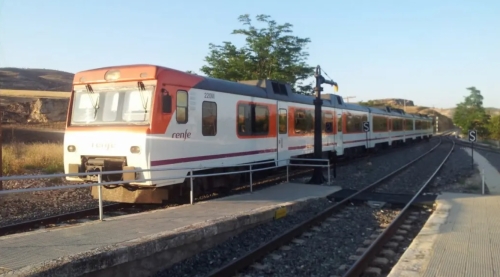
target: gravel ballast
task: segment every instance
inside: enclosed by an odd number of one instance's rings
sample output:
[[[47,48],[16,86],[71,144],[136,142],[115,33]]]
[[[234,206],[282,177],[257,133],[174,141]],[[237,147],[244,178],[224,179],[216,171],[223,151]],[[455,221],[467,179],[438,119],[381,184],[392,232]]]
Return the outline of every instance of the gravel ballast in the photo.
[[[422,142],[418,143],[413,146],[400,151],[395,151],[389,154],[373,157],[368,161],[364,159],[352,163],[347,166],[342,167],[337,170],[337,178],[334,179],[332,174],[330,185],[336,186],[340,186],[345,189],[352,189],[359,190],[369,185],[418,157],[430,150],[439,143],[439,138],[434,138],[427,142]],[[292,182],[307,183],[311,177],[303,177],[301,178],[291,179]]]
[[[376,192],[382,193],[415,194],[433,174],[449,152],[452,146],[451,142],[444,139],[441,145],[440,145],[433,151],[415,163],[405,169],[394,177],[375,189]]]
[[[332,276],[342,264],[349,263],[348,259],[363,242],[366,238],[375,233],[376,229],[390,222],[398,213],[400,209],[374,209],[368,206],[352,206],[326,221],[314,231],[305,234],[297,240],[275,251],[246,271],[241,276]],[[257,246],[319,212],[331,204],[325,199],[316,202],[295,215],[263,225],[258,226],[239,235],[209,250],[203,252],[154,275],[155,277],[170,276],[206,276],[209,272],[222,266]]]
[[[455,149],[435,179],[430,185],[428,191],[437,193],[446,192],[469,193],[479,194],[482,192],[481,187],[481,176],[476,164],[473,169],[471,162],[471,156],[463,148],[467,148],[460,144],[456,144]],[[497,164],[500,169],[500,154],[493,153],[488,156],[488,152],[484,153],[479,152],[487,159],[491,158],[490,162],[493,166],[495,161],[495,155],[497,158]],[[487,183],[484,190],[488,192]]]
[[[75,189],[69,189],[48,191],[30,192],[2,195],[0,195],[0,227],[26,221],[72,212],[98,207],[98,201],[93,199],[88,188],[77,188]],[[53,178],[52,180],[42,179],[30,179],[11,181],[4,181],[4,189],[8,190],[13,189],[22,189],[68,185],[62,178]]]

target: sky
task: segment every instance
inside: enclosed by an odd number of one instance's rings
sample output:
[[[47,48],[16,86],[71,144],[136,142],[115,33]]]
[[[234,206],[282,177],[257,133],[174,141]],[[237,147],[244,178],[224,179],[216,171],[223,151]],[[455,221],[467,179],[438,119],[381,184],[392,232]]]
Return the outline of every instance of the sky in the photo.
[[[500,107],[500,1],[496,0],[433,0],[378,1],[274,0],[214,0],[210,1],[136,0],[0,0],[0,67],[43,68],[74,72],[107,66],[144,63],[160,65],[180,70],[191,70],[199,73],[209,49],[209,43],[221,44],[228,40],[240,46],[245,42],[241,37],[231,34],[232,30],[243,27],[237,20],[239,15],[250,14],[252,18],[259,14],[268,14],[279,24],[292,23],[294,35],[310,38],[308,63],[312,66],[318,65],[339,84],[338,94],[344,97],[355,96],[350,102],[384,98],[400,98],[412,100],[418,105],[440,108],[452,108],[468,94],[467,87],[474,86],[482,92],[485,107]],[[333,92],[330,86],[324,84],[325,92]]]

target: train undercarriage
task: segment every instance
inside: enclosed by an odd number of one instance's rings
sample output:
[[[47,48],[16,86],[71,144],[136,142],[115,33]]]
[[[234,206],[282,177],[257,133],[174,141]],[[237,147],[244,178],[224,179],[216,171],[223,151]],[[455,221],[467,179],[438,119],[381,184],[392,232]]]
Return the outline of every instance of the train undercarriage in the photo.
[[[105,201],[125,203],[157,204],[182,202],[184,203],[190,199],[190,175],[187,176],[183,183],[160,187],[150,186],[139,186],[131,184],[138,177],[138,173],[123,173],[119,174],[106,174],[102,175],[102,182],[122,182],[115,185],[106,185],[102,187],[102,199]],[[194,172],[193,176],[193,197],[197,198],[202,195],[207,195],[213,193],[226,193],[238,186],[249,183],[251,174],[247,173],[231,174],[231,172],[235,172],[248,170],[250,166],[242,164],[231,168],[220,168],[203,170]],[[96,157],[82,156],[82,162],[80,165],[76,164],[70,164],[70,173],[83,172],[90,173],[82,178],[84,182],[98,182],[98,172],[111,171],[133,170],[134,168],[127,165],[126,157]],[[361,146],[356,148],[347,148],[344,154],[341,158],[350,159],[367,152],[366,147]],[[265,177],[274,172],[284,170],[283,168],[270,169],[254,172],[252,176],[254,180]],[[254,169],[272,167],[276,164],[272,159],[267,163],[253,166]],[[324,152],[324,157],[333,161],[339,158],[334,152]],[[397,146],[420,141],[420,139],[414,140],[408,140],[407,142],[397,141],[393,142],[391,146]],[[95,186],[91,188],[91,193],[94,199],[98,199],[98,187]],[[379,144],[375,148],[369,150],[375,152],[389,147],[389,145]],[[298,158],[313,158],[313,153],[297,157]],[[207,175],[214,174],[214,176],[196,177],[198,175]],[[431,137],[427,137],[423,140],[428,141]]]

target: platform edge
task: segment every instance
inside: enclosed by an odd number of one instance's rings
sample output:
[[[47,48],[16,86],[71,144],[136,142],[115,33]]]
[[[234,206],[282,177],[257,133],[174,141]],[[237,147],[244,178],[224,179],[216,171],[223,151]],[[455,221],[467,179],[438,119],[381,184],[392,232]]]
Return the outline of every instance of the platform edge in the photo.
[[[436,208],[413,241],[387,276],[388,277],[405,277],[422,276],[422,274],[426,269],[430,261],[430,257],[433,251],[433,247],[440,232],[440,226],[446,223],[452,205],[447,200],[436,198]]]
[[[81,253],[63,257],[28,266],[1,274],[1,276],[79,276],[91,273],[94,276],[105,276],[110,273],[108,269],[123,276],[146,276],[161,269],[154,265],[152,261],[140,262],[144,259],[156,254],[166,257],[163,252],[176,251],[175,255],[166,255],[175,258],[166,262],[162,258],[162,264],[166,267],[185,259],[214,246],[241,232],[274,219],[275,213],[279,208],[286,207],[288,216],[299,211],[312,201],[324,200],[329,201],[325,196],[306,197],[292,201],[271,205],[229,216],[185,226],[177,229],[146,236],[120,243],[94,249]],[[192,251],[179,256],[179,247],[193,244],[202,244],[195,247],[187,247]],[[207,243],[202,240],[222,234],[222,240],[213,240]],[[134,263],[133,270],[128,266],[122,270],[120,267],[130,263]]]

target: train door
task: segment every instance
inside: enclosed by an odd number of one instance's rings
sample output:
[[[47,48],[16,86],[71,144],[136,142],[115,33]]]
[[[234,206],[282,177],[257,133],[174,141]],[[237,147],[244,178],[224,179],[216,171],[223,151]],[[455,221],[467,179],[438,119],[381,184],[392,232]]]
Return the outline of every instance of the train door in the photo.
[[[287,103],[278,102],[278,114],[277,118],[278,122],[277,147],[277,152],[278,166],[284,166],[288,164],[288,159],[290,158],[288,148],[288,107]]]

